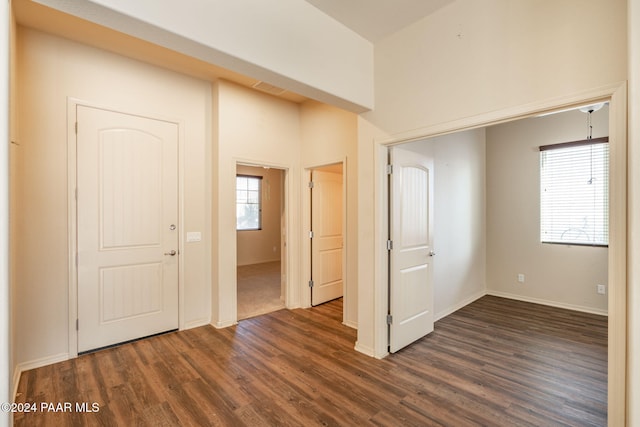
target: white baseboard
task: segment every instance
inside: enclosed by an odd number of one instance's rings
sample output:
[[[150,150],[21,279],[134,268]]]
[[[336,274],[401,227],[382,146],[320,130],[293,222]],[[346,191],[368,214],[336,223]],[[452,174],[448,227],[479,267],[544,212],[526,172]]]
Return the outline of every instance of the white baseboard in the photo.
[[[22,373],[29,370],[49,365],[68,360],[70,358],[68,353],[62,353],[57,355],[47,357],[31,361],[24,362],[17,365],[14,370],[13,381],[13,401],[15,402],[18,387],[20,378]]]
[[[358,325],[357,322],[349,321],[343,321],[342,324],[353,329],[358,329]]]
[[[439,312],[435,314],[434,318],[434,322],[439,320],[451,314],[469,304],[486,295],[487,294],[485,290],[483,290],[467,298],[455,305]]]
[[[608,310],[604,310],[576,305],[541,299],[497,291],[488,290],[486,294],[493,296],[511,299],[526,302],[534,303],[559,308],[582,312],[599,315],[608,316]]]
[[[17,365],[14,370],[12,386],[13,386],[12,392],[11,397],[12,395],[12,402],[16,402],[17,395],[17,391],[22,371]]]
[[[237,322],[231,321],[228,321],[224,322],[218,322],[214,324],[215,323],[209,323],[217,329],[223,329],[228,327],[233,326],[237,324]]]
[[[371,357],[375,357],[375,352],[373,348],[367,347],[361,345],[356,341],[354,349],[359,352],[366,355]]]
[[[183,330],[186,330],[195,328],[211,324],[210,319],[198,319],[200,320],[196,320],[185,323]]]

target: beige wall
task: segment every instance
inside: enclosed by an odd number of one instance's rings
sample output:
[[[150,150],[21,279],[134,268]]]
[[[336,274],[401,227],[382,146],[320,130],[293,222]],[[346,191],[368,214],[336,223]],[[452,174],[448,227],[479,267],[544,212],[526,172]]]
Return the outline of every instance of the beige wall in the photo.
[[[510,0],[457,0],[375,45],[375,108],[364,116],[389,133],[396,133],[471,116],[481,113],[529,103],[535,100],[555,98],[607,84],[626,80],[626,0],[597,0],[586,2],[579,0],[548,1],[524,0],[514,2]],[[596,28],[598,36],[587,36],[587,31]]]
[[[286,222],[290,232],[287,249],[290,253],[288,304],[293,307],[302,306],[300,246],[300,187],[303,180],[301,110],[300,105],[225,82],[209,83],[26,28],[20,28],[17,61],[20,74],[17,142],[14,164],[16,199],[13,207],[16,219],[12,225],[13,276],[15,326],[15,365],[20,369],[64,359],[69,356],[69,272],[67,200],[67,98],[71,97],[95,104],[128,112],[155,115],[180,122],[182,151],[182,223],[185,232],[201,231],[202,242],[183,243],[183,302],[181,327],[191,327],[211,321],[216,327],[235,323],[235,280],[236,250],[235,212],[235,176],[237,163],[268,165],[284,169],[284,185],[288,199]],[[346,140],[355,145],[355,115],[335,108],[325,109],[306,108],[305,117],[316,126],[328,128],[333,124],[351,120],[352,126],[332,131],[337,141],[327,147],[328,158],[345,158]],[[349,191],[356,194],[354,178]],[[320,155],[311,152],[309,159]]]
[[[444,317],[485,294],[486,286],[485,165],[485,129],[477,129],[405,144],[400,147],[429,156],[434,160],[434,218],[433,233],[434,239],[433,278],[434,316],[436,320]]]
[[[580,99],[580,95],[627,79],[626,26],[626,0],[584,2],[576,0],[556,2],[493,0],[488,1],[458,0],[378,43],[375,48],[375,110],[361,115],[359,123],[358,163],[359,171],[359,294],[374,297],[359,300],[358,350],[379,356],[386,354],[386,336],[384,332],[384,260],[374,246],[380,239],[375,237],[383,223],[381,148],[383,143],[453,131],[479,123],[502,120],[534,110],[535,105],[553,106],[553,100]],[[597,28],[602,37],[584,37],[586,28]]]
[[[16,189],[17,189],[16,168],[19,149],[17,134],[18,130],[18,120],[17,116],[18,104],[18,83],[19,79],[17,55],[18,35],[18,26],[12,11],[10,30],[10,102],[9,106],[10,110],[9,114],[10,132],[9,156],[9,231],[11,234],[16,220],[18,217],[19,207]],[[15,317],[16,313],[15,306],[15,291],[11,290],[10,295],[11,309],[6,312],[10,314],[11,323],[10,336],[11,344],[9,348],[11,349],[10,355],[11,367],[10,373],[12,392],[17,387],[19,379],[13,369],[16,360]],[[16,261],[15,257],[9,255],[9,272],[15,271]],[[9,239],[9,254],[13,253],[15,239]]]
[[[9,277],[9,188],[9,164],[10,130],[11,126],[10,115],[10,56],[3,53],[0,59],[0,98],[0,159],[0,296],[0,376],[0,402],[11,402],[12,380],[11,370],[13,349],[12,342],[11,317],[12,313]],[[0,21],[2,25],[0,32],[0,44],[3,52],[8,51],[12,41],[13,33],[13,19],[10,9],[9,4],[5,2],[0,7]],[[11,414],[4,412],[0,416],[0,425],[7,426],[11,424]]]
[[[602,314],[607,314],[608,296],[596,294],[596,284],[608,284],[608,248],[549,244],[540,244],[540,211],[539,146],[585,139],[587,135],[586,114],[576,110],[569,112],[521,120],[487,128],[487,285],[488,293]],[[593,113],[593,137],[608,136],[608,106]],[[516,277],[520,273],[525,274],[525,282],[519,284]]]
[[[286,220],[285,228],[288,232],[286,239],[291,261],[288,265],[287,278],[291,283],[290,292],[285,298],[288,307],[300,307],[299,289],[300,242],[299,229],[300,206],[298,202],[300,191],[300,142],[299,105],[223,81],[219,81],[214,87],[214,97],[217,107],[214,113],[215,144],[216,150],[214,165],[213,219],[212,288],[212,324],[217,327],[226,327],[237,322],[236,267],[237,245],[236,239],[235,182],[237,163],[269,166],[284,169]]]
[[[382,346],[376,330],[384,324],[377,315],[381,308],[374,284],[380,283],[374,272],[379,262],[374,251],[376,224],[374,216],[381,206],[377,189],[375,138],[387,138],[388,134],[407,132],[430,135],[440,129],[457,129],[457,126],[474,122],[466,118],[498,111],[499,119],[528,110],[530,105],[576,94],[627,79],[626,58],[632,58],[630,104],[633,115],[630,121],[630,306],[631,380],[628,389],[636,391],[640,376],[637,331],[639,329],[637,232],[640,215],[636,212],[640,195],[638,177],[638,28],[640,28],[639,0],[562,1],[459,0],[378,45],[375,71],[376,112],[358,119],[359,349],[372,354]],[[30,325],[19,325],[14,348],[23,352]],[[23,248],[25,235],[31,243],[45,236],[36,235],[43,230],[24,230],[16,245]],[[54,317],[46,307],[43,315],[37,314],[38,328]],[[12,311],[15,313],[26,305],[23,290],[19,302],[16,296]],[[634,44],[625,52],[627,27]],[[218,181],[217,175],[205,177],[205,186]],[[634,393],[630,411],[638,407],[638,393]],[[585,31],[597,28],[597,37],[585,37]],[[625,5],[630,4],[629,26],[625,16]],[[638,422],[637,409],[628,423]],[[37,307],[45,297],[34,295]],[[218,191],[215,186],[210,191],[218,199]],[[56,220],[54,228],[66,227]],[[219,219],[214,209],[212,212],[216,224]],[[219,154],[212,153],[216,165]],[[43,69],[50,74],[56,69]]]
[[[302,162],[305,172],[304,179],[308,181],[308,171],[312,168],[342,162],[345,187],[345,230],[344,243],[345,247],[344,308],[344,324],[357,328],[358,278],[357,271],[358,249],[358,237],[357,233],[358,215],[357,125],[357,115],[313,100],[301,104]],[[310,229],[309,192],[305,191],[302,198],[303,232]],[[303,246],[303,276],[307,281],[310,276],[309,249],[308,244]],[[303,294],[306,307],[310,304],[310,295],[307,288]]]
[[[260,167],[254,167],[238,165],[236,172],[239,174],[262,177],[262,197],[261,202],[262,228],[259,230],[237,231],[237,265],[239,266],[280,260],[281,244],[282,193],[282,170],[273,168],[267,169]]]
[[[434,311],[436,318],[441,318],[487,292],[491,294],[604,314],[607,310],[607,297],[595,293],[595,284],[607,284],[607,249],[559,245],[543,245],[539,243],[539,145],[586,138],[586,114],[574,111],[545,117],[530,119],[403,144],[404,148],[431,156],[434,160],[434,237],[434,247],[437,255],[434,259]],[[608,135],[608,106],[593,114],[594,137]],[[525,274],[525,284],[516,283],[517,273]]]
[[[71,2],[55,0],[38,0],[45,5],[170,49],[301,94],[305,96],[358,112],[367,110],[373,104],[372,79],[373,47],[371,43],[307,2],[296,0],[279,0],[275,2],[265,2],[261,0],[245,0],[241,2],[230,2],[226,0],[156,0],[152,3],[123,0],[102,0],[98,1],[78,0]]]
[[[347,163],[347,189],[348,221],[354,224],[356,220],[357,169],[349,170],[349,162],[355,163],[356,115],[336,108],[313,102],[300,105],[220,80],[214,87],[214,104],[218,106],[214,117],[215,143],[213,184],[214,206],[220,207],[213,211],[212,294],[212,324],[217,327],[224,327],[235,323],[237,318],[236,291],[236,259],[237,253],[235,223],[235,176],[237,164],[263,165],[284,169],[286,253],[281,255],[287,262],[285,273],[288,283],[286,303],[289,308],[310,306],[307,283],[309,276],[305,275],[308,259],[303,255],[308,228],[304,226],[308,205],[305,201],[307,176],[304,168],[340,161]],[[353,296],[345,306],[345,323],[355,325],[357,296]],[[347,272],[350,293],[357,285],[354,268]],[[357,247],[354,243],[348,250],[349,260],[355,259]],[[352,230],[346,237],[356,241]]]
[[[147,114],[180,121],[182,196],[181,223],[184,231],[200,231],[206,237],[200,242],[183,244],[181,259],[183,266],[183,297],[181,328],[208,323],[210,310],[208,256],[210,242],[207,199],[210,188],[206,180],[210,136],[208,122],[211,112],[211,92],[209,83],[180,75],[36,31],[20,28],[18,49],[19,97],[17,147],[14,163],[16,199],[15,220],[12,224],[12,253],[13,259],[12,286],[14,293],[15,363],[24,367],[67,358],[69,351],[69,280],[67,152],[67,97],[72,97],[101,106],[131,113]]]

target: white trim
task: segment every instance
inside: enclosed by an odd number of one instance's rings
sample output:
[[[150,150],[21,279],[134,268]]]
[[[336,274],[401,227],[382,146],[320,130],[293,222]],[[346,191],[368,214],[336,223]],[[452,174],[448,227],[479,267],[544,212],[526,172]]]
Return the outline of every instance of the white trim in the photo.
[[[311,241],[308,237],[308,231],[312,229],[310,220],[311,214],[311,205],[310,190],[307,183],[311,180],[311,174],[313,170],[320,169],[324,167],[341,164],[342,166],[342,204],[342,215],[343,251],[342,255],[343,294],[343,324],[351,327],[357,329],[357,324],[353,325],[354,322],[347,322],[349,305],[348,307],[347,301],[351,298],[349,294],[348,271],[349,267],[347,258],[349,243],[347,230],[348,220],[348,195],[347,156],[341,158],[320,164],[313,164],[304,167],[304,172],[302,178],[302,187],[304,190],[302,196],[302,219],[301,219],[303,242],[302,249],[302,267],[301,272],[303,280],[303,284],[308,284],[309,277],[311,277]],[[302,287],[301,294],[302,300],[301,307],[306,308],[311,307],[311,292],[308,285]]]
[[[358,325],[357,322],[349,321],[343,321],[342,324],[353,329],[358,329]]]
[[[464,307],[472,303],[486,295],[488,293],[484,290],[476,293],[456,304],[435,314],[434,317],[434,323],[450,315]]]
[[[19,383],[23,370],[19,366],[15,366],[13,376],[12,382],[11,401],[13,403],[17,402],[16,401],[18,390]]]
[[[599,315],[608,316],[607,310],[598,309],[594,308],[564,303],[548,300],[518,295],[505,292],[488,290],[486,294],[487,295],[510,299],[520,301],[538,304],[553,307],[575,311]]]
[[[50,365],[61,362],[66,361],[72,358],[68,353],[61,353],[59,354],[45,357],[21,363],[16,366],[16,371],[19,371],[20,375],[23,372],[34,369]]]
[[[388,281],[389,273],[389,258],[387,247],[387,243],[389,232],[388,219],[389,193],[388,184],[387,165],[389,161],[389,146],[379,143],[374,146],[374,183],[375,189],[374,200],[374,226],[375,230],[374,241],[374,311],[374,354],[376,358],[383,358],[389,354],[388,350],[389,338],[386,317],[389,305]]]
[[[82,101],[72,98],[67,98],[67,179],[68,187],[67,191],[68,207],[67,211],[68,219],[67,225],[68,233],[68,261],[69,281],[68,304],[68,353],[70,357],[77,357],[78,353],[78,332],[75,327],[78,316],[77,303],[78,292],[77,271],[77,267],[75,264],[75,258],[77,251],[77,216],[75,195],[77,184],[77,160],[76,156],[77,148],[77,142],[75,130],[76,110],[78,105],[83,105]]]
[[[284,245],[286,249],[284,256],[286,257],[285,288],[285,307],[290,309],[300,307],[298,296],[300,290],[295,288],[295,283],[299,282],[293,279],[292,272],[294,271],[293,264],[294,257],[292,247],[292,221],[290,217],[292,200],[290,180],[293,179],[291,171],[292,167],[286,164],[274,162],[266,162],[254,159],[234,157],[235,164],[234,173],[234,177],[237,172],[237,166],[268,167],[274,169],[278,169],[282,171],[283,186],[284,216],[285,217],[284,228],[280,234],[284,231],[285,240]],[[220,329],[232,326],[238,323],[237,308],[237,277],[233,281],[233,288],[231,297],[233,309],[232,321],[216,322],[213,326]],[[221,302],[225,301],[229,304],[229,295],[220,298]],[[236,254],[234,267],[237,272],[237,256]],[[300,283],[299,287],[304,285]],[[233,181],[235,186],[235,178]]]
[[[311,217],[310,206],[311,200],[310,191],[308,184],[311,180],[313,167],[305,167],[302,174],[301,191],[301,230],[302,242],[301,247],[302,251],[301,264],[301,275],[304,286],[300,289],[301,302],[300,307],[305,308],[311,307],[311,292],[308,283],[311,276],[311,240],[308,235],[311,228],[310,215]]]
[[[548,113],[561,111],[584,105],[608,100],[626,82],[619,82],[584,91],[559,97],[494,111],[478,115],[397,133],[386,137],[376,138],[376,144],[393,145],[453,133],[500,124]]]
[[[354,348],[357,351],[367,356],[379,358],[380,357],[377,357],[373,348],[367,346],[363,346],[358,342],[360,341],[356,341]]]
[[[209,325],[210,323],[210,319],[208,318],[202,318],[204,319],[195,320],[184,323],[184,327],[181,327],[180,330],[186,330],[196,328],[202,326]]]
[[[627,148],[627,82],[620,84],[618,89],[611,94],[609,122],[610,144],[610,174],[609,178],[610,192],[610,205],[609,214],[610,220],[608,258],[608,417],[608,424],[612,426],[624,425],[626,421],[627,389],[627,294],[628,278],[627,274],[628,262],[627,258],[628,232],[627,215],[628,203]]]
[[[229,321],[225,322],[218,322],[211,325],[213,326],[217,329],[223,329],[232,326],[236,325],[239,323],[236,321]],[[236,316],[237,318],[237,313]]]
[[[609,279],[609,287],[608,402],[609,425],[624,425],[626,419],[627,329],[627,100],[627,82],[619,82],[597,88],[542,101],[504,109],[379,138],[374,138],[374,195],[376,199],[374,206],[374,240],[375,262],[373,300],[374,329],[372,343],[376,357],[387,356],[386,314],[387,308],[387,281],[383,230],[388,222],[388,214],[384,203],[388,192],[384,185],[385,167],[381,159],[389,147],[396,144],[467,130],[499,124],[549,112],[606,100],[610,100],[610,165],[610,205],[615,208],[610,210]]]
[[[62,353],[60,354],[46,357],[34,360],[21,363],[15,366],[13,377],[13,381],[12,402],[15,402],[17,396],[17,392],[20,378],[23,372],[34,369],[69,360],[72,357],[67,353]]]
[[[628,285],[628,352],[627,399],[627,422],[629,426],[640,426],[640,252],[640,81],[640,0],[627,0],[628,60],[629,98],[628,106],[629,110],[628,131],[629,186],[628,191],[629,212]]]
[[[186,125],[184,120],[177,119],[175,120],[165,120],[178,125],[178,160],[177,158],[178,173],[178,250],[180,254],[186,254],[185,246],[186,242],[185,207],[185,176],[186,166],[185,145],[186,137],[185,133]],[[183,255],[178,259],[178,326],[179,330],[185,329],[185,285],[185,256]]]
[[[76,328],[76,319],[78,319],[78,294],[77,267],[75,262],[77,251],[77,201],[75,195],[77,184],[77,145],[76,124],[78,106],[93,108],[173,123],[178,127],[178,231],[178,252],[185,254],[184,247],[184,145],[185,137],[184,132],[185,126],[184,121],[155,114],[128,112],[98,103],[94,103],[72,97],[67,97],[67,158],[68,240],[68,270],[69,274],[68,311],[68,358],[74,358],[78,356],[78,332]],[[178,263],[178,329],[185,329],[184,310],[184,261]]]

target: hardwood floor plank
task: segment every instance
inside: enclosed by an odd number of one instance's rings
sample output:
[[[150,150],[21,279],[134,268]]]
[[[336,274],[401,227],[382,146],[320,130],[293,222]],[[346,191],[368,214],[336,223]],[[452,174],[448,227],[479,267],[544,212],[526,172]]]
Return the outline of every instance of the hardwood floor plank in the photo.
[[[463,406],[456,406],[453,401],[443,397],[443,389],[438,387],[436,395],[425,394],[423,395],[411,395],[401,401],[401,404],[418,414],[428,422],[446,426],[449,425],[459,427],[473,427],[481,425],[490,425],[488,420],[484,419],[485,413],[480,413],[472,414]]]
[[[141,426],[158,427],[173,427],[179,425],[179,421],[175,414],[171,409],[168,402],[163,402],[163,403],[144,408],[139,419],[137,424]]]
[[[271,425],[260,414],[251,403],[241,408],[236,411],[236,416],[239,421],[243,425],[258,427],[270,427]]]
[[[442,427],[442,424],[418,414],[410,413],[408,408],[395,407],[388,409],[382,409],[374,416],[370,419],[368,424],[381,427],[390,426],[417,427]]]
[[[170,396],[168,402],[173,412],[179,421],[178,425],[183,426],[221,425],[222,425],[214,412],[208,410],[208,406],[200,404],[200,402],[196,401],[185,387],[188,388],[188,384],[171,384],[168,388]]]
[[[136,399],[141,406],[152,406],[161,402],[161,397],[158,395],[156,383],[152,382],[153,378],[151,375],[140,375],[145,366],[135,356],[136,354],[132,346],[123,346],[122,350],[125,355],[126,360],[128,360],[126,371],[127,384],[131,390],[135,390]]]
[[[98,402],[100,412],[38,413],[15,414],[15,426],[139,425],[144,426],[210,425],[217,426],[361,426],[606,426],[607,418],[607,318],[494,297],[484,297],[436,323],[435,332],[381,361],[353,351],[357,331],[342,325],[342,300],[338,300],[307,310],[282,310],[242,321],[236,326],[218,330],[209,326],[157,336],[92,353],[65,362],[24,372],[18,388],[17,402]]]

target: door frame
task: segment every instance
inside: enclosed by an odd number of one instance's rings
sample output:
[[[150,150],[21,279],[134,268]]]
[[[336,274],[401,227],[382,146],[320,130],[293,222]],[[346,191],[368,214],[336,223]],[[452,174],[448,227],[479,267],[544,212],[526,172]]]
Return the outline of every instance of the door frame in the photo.
[[[78,229],[77,224],[77,202],[76,198],[77,176],[77,149],[76,126],[76,112],[78,107],[84,107],[95,108],[154,120],[158,120],[176,124],[178,128],[178,179],[178,252],[184,255],[184,193],[183,189],[184,177],[184,123],[180,120],[154,115],[125,111],[98,103],[91,102],[71,97],[67,97],[67,191],[68,207],[67,211],[68,223],[68,272],[69,276],[68,309],[68,354],[70,359],[78,356],[78,332],[76,328],[76,322],[78,318],[78,270],[76,262]],[[184,330],[184,262],[178,262],[178,330]]]
[[[289,247],[288,242],[289,235],[288,228],[288,207],[289,203],[288,196],[288,186],[287,181],[289,172],[288,167],[272,165],[263,162],[247,161],[243,161],[236,159],[235,166],[235,176],[238,175],[237,170],[239,165],[248,167],[276,169],[281,172],[281,191],[280,202],[282,206],[279,234],[281,238],[280,245],[280,259],[281,263],[280,276],[280,281],[281,297],[284,297],[284,301],[285,307],[289,307],[292,300],[289,289],[291,264]],[[234,296],[235,323],[245,319],[238,319],[237,306],[238,308],[238,291],[237,274],[236,274],[234,284],[235,291]],[[237,248],[237,229],[234,244],[235,257],[234,255],[236,273],[238,269]],[[236,182],[234,178],[234,189]],[[284,216],[284,221],[281,220]]]
[[[389,218],[388,212],[389,200],[386,171],[387,157],[390,146],[504,123],[552,112],[557,112],[588,104],[605,101],[610,102],[609,119],[610,149],[610,236],[608,262],[608,400],[609,425],[616,425],[625,419],[627,393],[626,388],[627,364],[627,213],[627,85],[625,81],[570,95],[501,110],[374,139],[374,225],[375,229],[374,242],[375,266],[374,270],[373,329],[373,357],[382,358],[388,355],[387,346],[388,341],[386,319],[388,303],[388,271],[386,243]]]
[[[291,186],[289,181],[291,178],[291,171],[289,166],[282,164],[271,163],[253,159],[239,158],[234,158],[233,193],[235,195],[236,176],[237,166],[264,167],[281,170],[282,172],[282,190],[281,201],[284,205],[282,214],[284,217],[284,223],[281,222],[281,227],[280,234],[285,236],[281,241],[281,264],[284,257],[285,263],[284,270],[281,266],[281,279],[285,283],[280,285],[284,290],[285,308],[292,308],[296,306],[297,296],[297,292],[293,285],[292,274],[296,271],[293,267],[292,244],[292,239],[291,235],[292,223],[290,204]],[[226,289],[224,298],[220,299],[231,304],[232,310],[232,320],[230,324],[222,323],[214,325],[218,329],[238,323],[237,305],[238,307],[237,294],[237,236],[233,241],[233,278],[232,283],[233,289],[229,288]],[[231,293],[229,295],[225,294],[227,290]],[[235,207],[235,196],[233,202]],[[234,227],[234,236],[236,231]],[[282,277],[284,272],[284,279]]]
[[[311,307],[311,291],[308,283],[311,276],[311,240],[308,235],[311,229],[311,192],[308,184],[311,179],[312,170],[321,169],[328,166],[342,164],[342,223],[343,245],[342,261],[343,289],[343,324],[347,324],[347,310],[348,306],[347,301],[350,297],[349,293],[348,278],[347,274],[349,267],[347,263],[347,255],[349,242],[347,232],[347,157],[328,162],[307,166],[304,169],[302,188],[304,188],[302,195],[302,232],[304,243],[302,246],[302,282],[303,287],[302,292],[302,307],[307,308]]]

